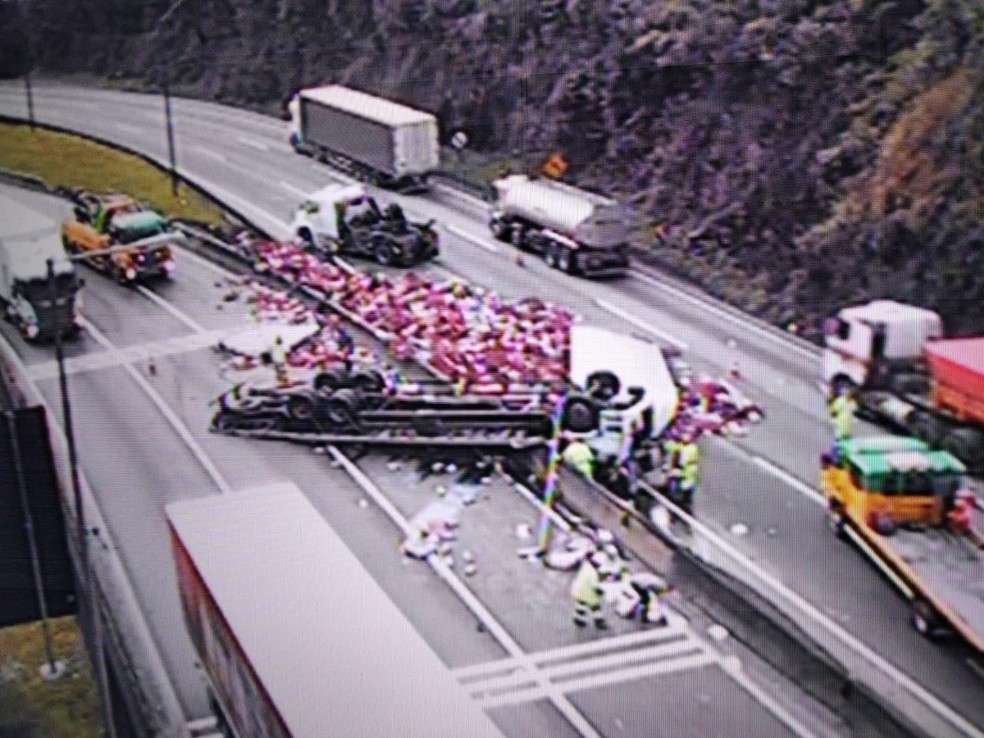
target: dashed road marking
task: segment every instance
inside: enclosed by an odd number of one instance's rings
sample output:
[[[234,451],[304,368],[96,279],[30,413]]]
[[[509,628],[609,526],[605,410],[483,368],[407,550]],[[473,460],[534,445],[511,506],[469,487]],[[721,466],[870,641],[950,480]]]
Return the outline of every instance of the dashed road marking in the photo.
[[[263,151],[269,151],[270,149],[268,145],[252,138],[244,136],[238,136],[237,139],[238,142],[255,149]]]
[[[600,298],[596,298],[594,302],[597,306],[608,312],[657,337],[684,351],[689,349],[688,344],[672,335],[653,326],[651,322],[644,321],[632,315],[626,311]]]
[[[500,250],[496,244],[476,236],[461,228],[450,224],[443,224],[443,228],[449,232],[491,253],[498,253]]]
[[[149,289],[142,285],[137,285],[136,290],[142,295],[196,333],[205,333],[206,329],[199,324],[190,317],[175,306]]]
[[[301,198],[306,198],[310,193],[303,190],[285,181],[279,180],[278,186],[291,194]]]
[[[226,156],[211,149],[201,146],[194,146],[194,149],[201,154],[221,162],[227,162]]]
[[[822,494],[812,487],[786,471],[777,466],[763,457],[753,456],[752,459],[753,463],[769,474],[784,482],[814,502],[822,506],[826,506],[826,500]]]
[[[232,488],[192,435],[186,426],[148,381],[133,367],[132,363],[124,358],[119,363],[136,384],[140,387],[195,457],[222,493],[232,493]],[[83,325],[89,334],[108,352],[114,354],[120,353],[116,346],[94,325],[87,320],[83,320]]]

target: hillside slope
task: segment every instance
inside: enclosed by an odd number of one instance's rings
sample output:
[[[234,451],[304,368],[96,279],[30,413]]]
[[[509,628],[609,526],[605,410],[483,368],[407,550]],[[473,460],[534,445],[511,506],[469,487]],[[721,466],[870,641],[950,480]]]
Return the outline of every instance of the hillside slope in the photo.
[[[87,71],[132,84],[159,85],[166,72],[181,93],[278,112],[285,98],[299,86],[336,80],[437,112],[445,136],[462,129],[471,139],[471,157],[487,162],[519,159],[532,168],[553,152],[561,152],[571,164],[566,179],[621,196],[642,216],[642,241],[653,246],[654,258],[736,305],[814,336],[820,317],[839,304],[885,295],[938,309],[954,332],[984,331],[984,0],[396,0],[184,0],[156,32],[169,0],[33,0],[27,8],[39,65],[47,73]]]

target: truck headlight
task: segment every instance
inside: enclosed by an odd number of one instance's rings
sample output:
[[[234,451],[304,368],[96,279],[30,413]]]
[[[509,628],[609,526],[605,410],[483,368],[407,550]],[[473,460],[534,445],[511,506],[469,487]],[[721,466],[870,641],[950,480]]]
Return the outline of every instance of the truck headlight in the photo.
[[[135,280],[137,275],[136,271],[131,267],[125,271],[125,275],[126,279],[131,280]]]
[[[36,338],[39,334],[40,330],[37,324],[33,322],[29,322],[26,326],[24,331],[27,338],[32,339]]]
[[[175,270],[176,266],[175,262],[170,259],[162,263],[162,268],[166,273],[171,274]]]

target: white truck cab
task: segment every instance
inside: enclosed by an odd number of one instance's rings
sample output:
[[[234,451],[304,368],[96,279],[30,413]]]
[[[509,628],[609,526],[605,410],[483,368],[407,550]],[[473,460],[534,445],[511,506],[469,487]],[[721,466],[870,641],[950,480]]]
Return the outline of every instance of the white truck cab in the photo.
[[[943,337],[941,316],[932,311],[889,300],[877,300],[866,304],[842,309],[824,324],[825,344],[823,359],[824,382],[831,388],[844,384],[861,387],[868,382],[871,368],[876,362],[899,363],[912,363],[921,357],[923,346],[928,340]]]
[[[365,186],[358,184],[332,184],[309,195],[294,213],[291,224],[291,230],[301,241],[309,243],[330,244],[336,243],[340,240],[339,226],[341,220],[350,221],[375,210],[375,204],[371,199]]]

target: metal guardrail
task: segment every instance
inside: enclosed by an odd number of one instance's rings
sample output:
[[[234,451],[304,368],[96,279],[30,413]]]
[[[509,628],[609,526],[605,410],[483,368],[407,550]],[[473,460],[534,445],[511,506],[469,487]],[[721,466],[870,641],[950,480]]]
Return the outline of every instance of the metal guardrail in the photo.
[[[799,595],[776,580],[670,501],[656,493],[659,503],[675,518],[691,529],[691,540],[670,539],[672,543],[689,552],[696,560],[753,590],[765,601],[773,602],[781,618],[795,623],[812,644],[819,646],[844,667],[855,683],[868,690],[905,723],[933,738],[984,738],[984,731],[972,724],[841,627],[825,618],[820,611]],[[181,180],[232,213],[239,220],[266,238],[270,235],[235,208],[179,172]],[[146,154],[98,137],[86,136],[103,144],[132,154],[163,170],[167,169],[166,163]],[[57,126],[38,124],[44,127],[76,135],[82,134]],[[0,120],[12,120],[7,116],[0,116]],[[754,607],[761,607],[760,603],[752,603]]]
[[[113,647],[118,677],[123,681],[130,708],[134,708],[149,736],[164,738],[191,738],[184,727],[184,714],[123,564],[116,553],[117,546],[84,473],[79,474],[88,531],[99,530],[89,541],[89,558],[94,581],[84,582],[78,577],[81,588],[79,600],[90,596],[98,608],[107,637]],[[67,441],[54,413],[27,375],[27,369],[7,340],[0,335],[0,374],[16,398],[25,405],[43,407],[46,414],[56,475],[59,485],[68,541],[75,561],[81,561],[81,548],[75,524],[74,502],[70,493],[70,473]]]

